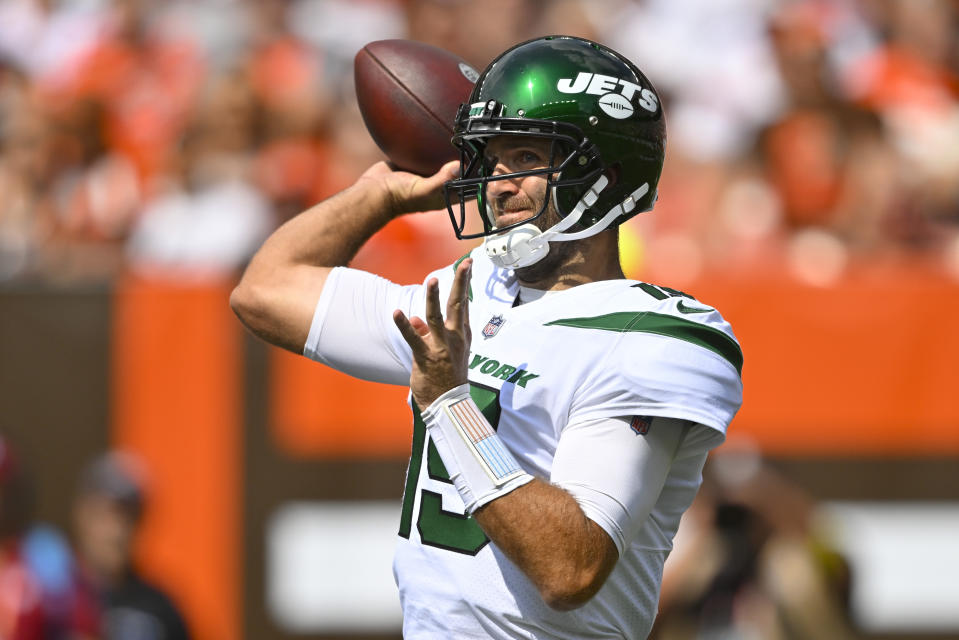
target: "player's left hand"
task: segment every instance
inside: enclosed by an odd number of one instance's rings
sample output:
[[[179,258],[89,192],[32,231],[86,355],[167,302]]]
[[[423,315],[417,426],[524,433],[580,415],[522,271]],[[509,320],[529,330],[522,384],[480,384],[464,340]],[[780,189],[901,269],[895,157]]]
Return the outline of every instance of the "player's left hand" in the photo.
[[[441,312],[438,281],[434,277],[427,282],[426,321],[416,316],[408,319],[401,310],[394,311],[392,318],[412,350],[413,362],[410,386],[414,399],[419,407],[426,408],[445,392],[467,382],[468,360],[471,338],[468,309],[468,292],[472,261],[469,257],[458,266],[447,304],[445,322]]]

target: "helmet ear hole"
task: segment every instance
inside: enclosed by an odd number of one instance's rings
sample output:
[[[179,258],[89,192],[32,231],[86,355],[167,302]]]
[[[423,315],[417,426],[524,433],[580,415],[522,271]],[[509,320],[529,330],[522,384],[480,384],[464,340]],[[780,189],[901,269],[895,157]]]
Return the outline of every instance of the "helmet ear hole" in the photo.
[[[622,171],[622,164],[619,162],[615,162],[606,167],[604,173],[610,182],[607,188],[615,187],[619,182]]]

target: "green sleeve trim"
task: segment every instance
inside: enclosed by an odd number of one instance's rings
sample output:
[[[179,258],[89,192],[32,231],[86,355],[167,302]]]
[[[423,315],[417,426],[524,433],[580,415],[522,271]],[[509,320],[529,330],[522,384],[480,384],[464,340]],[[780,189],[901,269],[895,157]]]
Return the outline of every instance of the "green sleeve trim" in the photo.
[[[471,251],[465,254],[455,261],[452,268],[455,273],[460,264],[471,255]],[[468,299],[471,303],[473,300],[473,294],[471,282],[468,286]]]
[[[743,365],[743,354],[737,342],[727,334],[717,329],[692,321],[668,315],[651,312],[617,312],[598,316],[562,319],[549,322],[544,326],[562,326],[620,332],[640,332],[661,335],[686,341],[712,351],[726,360],[741,374]]]

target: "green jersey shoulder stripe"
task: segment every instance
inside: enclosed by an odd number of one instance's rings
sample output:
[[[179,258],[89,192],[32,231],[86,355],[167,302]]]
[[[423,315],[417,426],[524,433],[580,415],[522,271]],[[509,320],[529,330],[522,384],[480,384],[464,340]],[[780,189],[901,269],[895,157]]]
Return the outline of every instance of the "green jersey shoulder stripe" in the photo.
[[[692,321],[668,315],[651,312],[616,312],[598,316],[562,319],[547,322],[545,326],[559,326],[620,332],[639,332],[656,334],[683,340],[710,350],[727,360],[741,375],[743,363],[743,354],[735,340],[720,330]]]

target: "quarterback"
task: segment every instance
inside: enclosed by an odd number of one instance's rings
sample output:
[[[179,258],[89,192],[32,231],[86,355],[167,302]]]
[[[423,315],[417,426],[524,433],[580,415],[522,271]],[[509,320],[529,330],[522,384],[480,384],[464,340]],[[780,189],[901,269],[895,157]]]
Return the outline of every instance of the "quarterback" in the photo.
[[[653,207],[664,157],[665,122],[655,88],[636,66],[607,47],[579,38],[553,36],[524,43],[507,50],[486,68],[457,117],[453,141],[462,157],[428,178],[390,170],[383,162],[372,167],[354,185],[284,224],[262,245],[233,294],[231,304],[245,324],[263,339],[360,378],[409,386],[414,432],[394,561],[407,638],[646,638],[655,617],[663,566],[682,515],[698,490],[707,453],[724,439],[726,429],[742,402],[742,353],[730,327],[716,310],[676,290],[624,278],[619,262],[617,225]],[[402,286],[346,266],[366,240],[393,217],[447,206],[457,238],[483,238],[483,243],[453,265],[427,275],[420,286]],[[475,201],[479,214],[470,234],[467,219]]]

